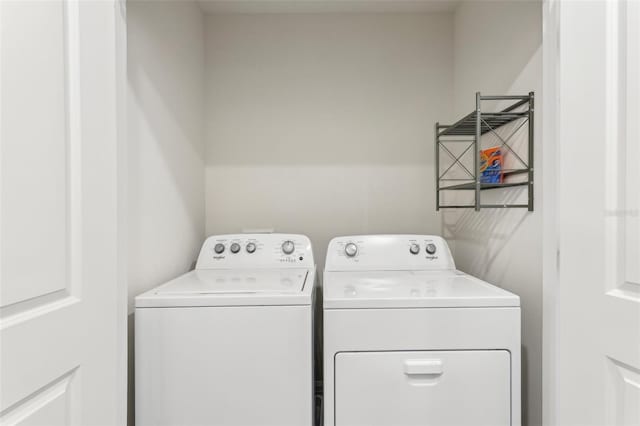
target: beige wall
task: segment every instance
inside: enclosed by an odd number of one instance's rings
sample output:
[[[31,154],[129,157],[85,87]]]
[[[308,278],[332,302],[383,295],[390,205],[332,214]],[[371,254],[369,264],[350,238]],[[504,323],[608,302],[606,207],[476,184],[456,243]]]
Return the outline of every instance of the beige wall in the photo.
[[[204,237],[204,46],[204,18],[198,6],[191,2],[161,2],[133,1],[128,4],[128,49],[129,107],[128,121],[129,137],[128,145],[129,253],[129,298],[189,269],[195,260]]]
[[[133,313],[133,297],[188,270],[196,258],[204,237],[204,156],[203,125],[204,27],[203,16],[198,6],[191,2],[171,2],[129,1],[127,5],[128,69],[129,96],[128,103],[128,176],[128,269],[129,311]],[[132,362],[133,334],[131,313],[130,318],[130,397],[133,397],[133,367]],[[134,400],[129,400],[131,418]]]
[[[319,269],[323,266],[326,247],[331,237],[342,234],[375,233],[440,233],[441,225],[434,208],[433,123],[450,112],[452,85],[452,19],[450,14],[354,14],[300,14],[212,15],[206,20],[207,100],[206,230],[208,234],[240,231],[244,229],[272,228],[277,231],[306,233],[312,239]]]
[[[525,425],[540,425],[542,413],[542,337],[542,214],[541,203],[543,166],[540,161],[542,151],[541,114],[537,113],[535,128],[535,211],[531,213],[521,209],[443,211],[444,235],[451,243],[458,268],[514,292],[521,297],[523,319],[523,417]],[[525,94],[531,91],[536,91],[536,105],[541,106],[542,68],[542,2],[468,1],[459,5],[454,16],[454,53],[453,110],[459,117],[475,109],[475,92],[480,91],[486,94]],[[522,188],[499,191],[484,191],[483,202],[526,199],[526,191]],[[516,139],[517,151],[526,158],[526,136]],[[458,199],[465,195],[455,194]]]

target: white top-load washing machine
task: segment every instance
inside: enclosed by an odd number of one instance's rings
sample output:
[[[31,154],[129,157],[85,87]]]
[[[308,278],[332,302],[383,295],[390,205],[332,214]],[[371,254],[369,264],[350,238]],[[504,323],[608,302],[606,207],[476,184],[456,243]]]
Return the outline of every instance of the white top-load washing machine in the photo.
[[[270,234],[214,235],[205,241],[194,270],[176,279],[138,296],[135,300],[135,393],[136,421],[137,426],[215,426],[262,426],[311,426],[313,422],[313,294],[315,279],[315,267],[310,240],[302,235]]]
[[[520,425],[520,304],[518,296],[456,270],[447,243],[441,237],[414,235],[383,235],[379,236],[351,236],[335,238],[329,244],[323,280],[324,313],[324,382],[325,426],[495,426]]]

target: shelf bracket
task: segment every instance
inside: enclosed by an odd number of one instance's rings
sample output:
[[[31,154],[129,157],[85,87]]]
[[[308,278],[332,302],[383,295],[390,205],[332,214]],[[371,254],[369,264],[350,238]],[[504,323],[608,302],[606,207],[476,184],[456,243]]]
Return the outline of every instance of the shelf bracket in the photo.
[[[481,195],[481,181],[480,172],[479,168],[481,160],[481,143],[480,145],[481,137],[481,122],[482,118],[481,113],[481,96],[480,92],[476,92],[476,130],[475,139],[474,143],[476,152],[475,153],[476,157],[474,162],[475,178],[475,211],[480,211]]]

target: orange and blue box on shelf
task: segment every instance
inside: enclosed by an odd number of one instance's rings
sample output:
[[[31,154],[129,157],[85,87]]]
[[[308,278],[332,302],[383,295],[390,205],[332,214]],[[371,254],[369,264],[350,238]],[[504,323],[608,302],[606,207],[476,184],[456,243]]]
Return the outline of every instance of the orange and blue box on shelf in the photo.
[[[503,183],[503,175],[502,170],[503,158],[500,147],[493,147],[480,151],[480,181],[483,183]]]

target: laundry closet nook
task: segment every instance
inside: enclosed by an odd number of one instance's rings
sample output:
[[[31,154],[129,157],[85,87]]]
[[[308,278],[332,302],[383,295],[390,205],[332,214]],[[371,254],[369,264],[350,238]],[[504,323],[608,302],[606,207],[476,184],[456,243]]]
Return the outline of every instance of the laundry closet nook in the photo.
[[[128,219],[129,369],[133,371],[133,297],[191,269],[206,236],[250,232],[304,233],[311,239],[319,275],[323,269],[328,242],[337,235],[378,234],[441,234],[450,245],[457,267],[520,296],[522,308],[522,424],[542,424],[542,210],[536,209],[436,209],[435,123],[452,124],[476,108],[476,91],[486,95],[527,95],[534,91],[537,105],[542,105],[542,1],[150,1],[127,1],[127,213]],[[498,204],[527,197],[527,186],[483,191],[482,198]],[[533,133],[536,160],[542,157],[541,119],[535,121]],[[440,176],[464,150],[451,147],[453,158],[441,151]],[[442,192],[442,200],[458,203],[469,201],[467,192]],[[526,131],[512,149],[521,157],[527,156]],[[544,170],[537,166],[535,193],[539,196]],[[492,102],[487,109],[499,111],[505,103]],[[135,404],[131,395],[129,413],[132,422]],[[323,376],[316,360],[316,382]],[[130,393],[134,386],[132,374],[128,375]],[[469,158],[459,159],[469,169]]]

